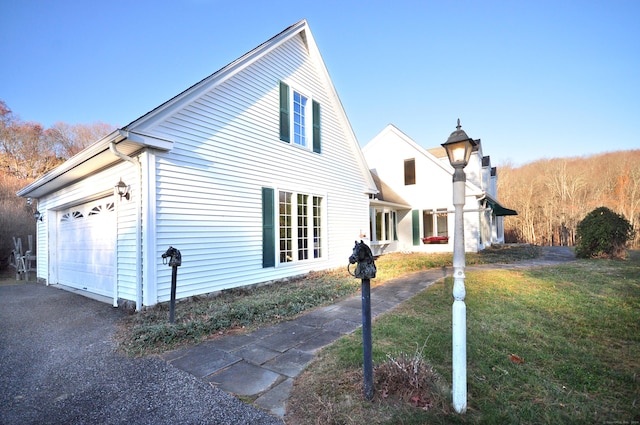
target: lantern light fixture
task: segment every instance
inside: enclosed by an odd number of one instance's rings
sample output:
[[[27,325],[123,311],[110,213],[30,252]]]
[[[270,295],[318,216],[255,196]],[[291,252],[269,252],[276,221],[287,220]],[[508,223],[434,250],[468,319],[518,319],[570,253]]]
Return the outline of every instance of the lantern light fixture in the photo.
[[[472,138],[468,137],[464,130],[461,129],[460,120],[458,118],[457,123],[456,131],[452,132],[446,142],[442,144],[446,151],[451,167],[463,169],[468,164],[473,148],[478,144]]]
[[[117,193],[120,197],[120,199],[124,198],[127,200],[131,199],[130,198],[130,194],[129,192],[130,188],[120,177],[120,181],[118,183],[115,187]]]
[[[34,217],[36,221],[43,221],[44,214],[43,214],[37,210],[36,210],[34,214]]]

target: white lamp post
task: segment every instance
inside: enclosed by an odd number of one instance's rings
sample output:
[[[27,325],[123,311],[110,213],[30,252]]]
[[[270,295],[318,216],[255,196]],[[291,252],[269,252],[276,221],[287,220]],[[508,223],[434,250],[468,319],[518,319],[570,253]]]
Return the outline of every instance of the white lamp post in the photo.
[[[454,300],[452,310],[452,394],[454,410],[459,413],[464,413],[467,408],[466,325],[466,306],[464,301],[466,293],[464,283],[465,252],[463,207],[465,203],[465,186],[466,176],[463,170],[468,163],[471,154],[476,142],[472,139],[462,130],[458,118],[456,131],[452,132],[447,141],[442,145],[446,150],[450,163],[454,169],[453,180],[453,201],[455,212],[454,233],[453,270],[454,285],[453,290]]]

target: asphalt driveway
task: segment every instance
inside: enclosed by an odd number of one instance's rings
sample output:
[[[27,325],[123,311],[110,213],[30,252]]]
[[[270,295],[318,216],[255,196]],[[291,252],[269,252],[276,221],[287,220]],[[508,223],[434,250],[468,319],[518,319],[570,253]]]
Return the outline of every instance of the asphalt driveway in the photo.
[[[282,424],[281,420],[179,370],[157,357],[131,359],[114,352],[115,345],[112,339],[116,321],[126,312],[76,294],[34,283],[22,283],[14,285],[0,285],[0,407],[0,424]]]

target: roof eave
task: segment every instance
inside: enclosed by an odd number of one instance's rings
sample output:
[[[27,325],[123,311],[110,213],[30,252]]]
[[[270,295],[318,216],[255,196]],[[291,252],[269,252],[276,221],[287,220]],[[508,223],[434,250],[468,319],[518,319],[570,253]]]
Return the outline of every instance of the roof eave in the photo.
[[[145,148],[151,148],[163,151],[171,150],[174,142],[144,134],[118,129],[89,146],[60,165],[17,192],[17,196],[39,198],[69,185],[97,171],[120,161],[118,157],[109,152],[109,148],[112,143],[123,147],[127,155]]]
[[[409,205],[408,205],[396,203],[386,201],[382,201],[377,199],[371,199],[370,201],[370,205],[373,206],[384,206],[393,208],[401,210],[410,210],[413,208]]]

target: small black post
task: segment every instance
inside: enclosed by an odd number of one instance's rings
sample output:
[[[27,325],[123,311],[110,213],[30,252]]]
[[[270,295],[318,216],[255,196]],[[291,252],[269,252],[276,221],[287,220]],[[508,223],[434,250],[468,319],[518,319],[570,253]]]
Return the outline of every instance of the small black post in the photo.
[[[176,285],[177,277],[177,265],[173,265],[172,268],[171,289],[170,310],[170,323],[173,324],[174,322],[175,300],[176,300],[176,289],[177,283]]]
[[[370,279],[376,277],[377,270],[371,249],[361,239],[360,243],[356,241],[352,254],[349,258],[349,264],[346,270],[353,276],[361,279],[362,309],[363,356],[364,386],[364,395],[367,400],[371,401],[374,396],[373,371],[372,348],[372,329],[371,310]],[[357,263],[355,272],[351,272],[350,265]]]
[[[181,265],[181,255],[180,251],[170,246],[166,252],[162,256],[163,264],[168,264],[172,269],[171,287],[170,300],[170,315],[169,320],[172,325],[174,322],[175,302],[176,298],[177,274],[177,267]]]
[[[361,283],[362,301],[362,322],[363,326],[362,330],[363,334],[363,360],[364,382],[364,395],[367,400],[372,400],[374,395],[373,374],[372,347],[371,318],[370,280],[371,279],[362,279]]]

